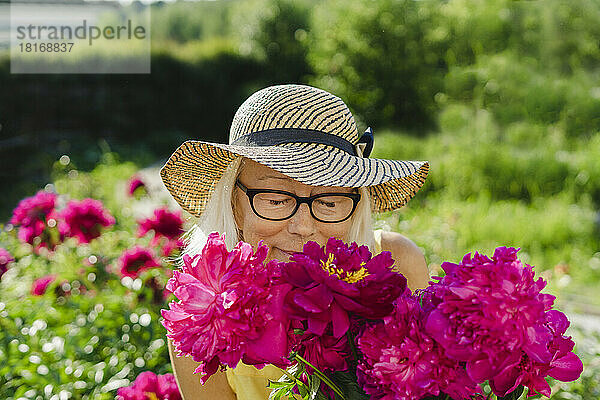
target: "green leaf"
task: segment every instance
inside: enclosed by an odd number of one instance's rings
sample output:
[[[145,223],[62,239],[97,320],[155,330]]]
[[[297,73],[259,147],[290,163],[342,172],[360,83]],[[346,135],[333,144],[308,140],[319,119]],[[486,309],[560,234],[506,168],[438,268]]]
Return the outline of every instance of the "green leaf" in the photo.
[[[292,356],[298,361],[312,368],[314,372],[314,375],[318,376],[321,380],[331,388],[336,394],[342,398],[342,400],[347,400],[343,394],[343,393],[336,384],[329,379],[325,374],[313,365],[308,361],[296,353]]]
[[[310,393],[309,400],[315,400],[319,391],[321,380],[316,376],[312,376],[311,378],[309,388],[310,386]]]
[[[502,397],[500,396],[497,397],[498,400],[518,400],[519,398],[522,394],[524,390],[524,386],[520,386],[512,392],[508,393],[507,395]]]
[[[267,387],[271,389],[275,389],[287,387],[290,385],[290,382],[285,382],[275,381],[269,380]]]
[[[331,375],[333,383],[334,381],[344,394],[346,400],[366,400],[370,399],[370,396],[366,394],[358,384],[357,379],[355,374],[349,371],[344,372],[336,372]]]

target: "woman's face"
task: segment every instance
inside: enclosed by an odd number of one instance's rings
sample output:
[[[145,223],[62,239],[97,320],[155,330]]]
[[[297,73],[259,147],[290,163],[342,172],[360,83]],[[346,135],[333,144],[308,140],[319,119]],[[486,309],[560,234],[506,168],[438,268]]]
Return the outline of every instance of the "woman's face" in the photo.
[[[253,212],[247,195],[239,188],[235,186],[233,197],[234,214],[238,228],[243,231],[243,240],[251,244],[255,249],[261,239],[270,249],[266,260],[276,259],[287,261],[292,252],[302,251],[304,244],[308,241],[314,241],[323,246],[329,237],[335,237],[347,241],[347,237],[353,218],[337,223],[325,223],[314,220],[306,203],[302,204],[297,211],[291,218],[281,221],[266,220],[258,216]],[[351,193],[353,188],[313,186],[304,184],[294,180],[278,172],[251,160],[245,159],[238,180],[249,189],[264,189],[281,190],[293,193],[299,196],[306,197],[322,193]]]

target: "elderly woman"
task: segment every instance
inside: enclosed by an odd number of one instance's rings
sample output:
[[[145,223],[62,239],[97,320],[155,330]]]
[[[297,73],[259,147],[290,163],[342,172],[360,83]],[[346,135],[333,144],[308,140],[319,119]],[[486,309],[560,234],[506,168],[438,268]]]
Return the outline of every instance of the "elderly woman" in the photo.
[[[242,240],[256,247],[261,240],[270,247],[267,259],[287,260],[293,252],[301,251],[306,241],[315,241],[323,246],[330,236],[367,245],[373,252],[390,251],[396,263],[394,268],[407,278],[408,285],[412,290],[426,286],[429,278],[424,256],[417,246],[403,235],[392,232],[373,231],[371,213],[396,209],[404,205],[422,185],[428,173],[428,162],[368,159],[372,146],[372,135],[369,129],[359,138],[355,120],[343,100],[325,91],[305,85],[281,85],[265,88],[255,93],[241,105],[233,120],[228,145],[195,141],[185,142],[175,151],[161,171],[164,184],[178,203],[186,210],[199,218],[199,222],[189,233],[188,253],[200,252],[205,243],[207,234],[213,231],[225,233],[228,247]],[[269,391],[266,387],[268,379],[278,379],[282,373],[270,365],[261,370],[245,365],[212,376],[203,387],[193,372],[198,364],[189,358],[176,356],[172,344],[169,340],[170,355],[177,382],[185,400],[222,399],[258,400],[267,398]]]

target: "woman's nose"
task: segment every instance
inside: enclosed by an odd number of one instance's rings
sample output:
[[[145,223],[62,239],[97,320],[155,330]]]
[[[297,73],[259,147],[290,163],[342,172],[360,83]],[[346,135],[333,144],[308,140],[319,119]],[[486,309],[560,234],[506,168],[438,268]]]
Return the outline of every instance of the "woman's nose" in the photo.
[[[307,238],[311,236],[315,231],[315,221],[312,216],[308,204],[305,203],[300,205],[299,209],[297,211],[290,219],[288,225],[288,230],[290,233],[297,234],[303,237]]]

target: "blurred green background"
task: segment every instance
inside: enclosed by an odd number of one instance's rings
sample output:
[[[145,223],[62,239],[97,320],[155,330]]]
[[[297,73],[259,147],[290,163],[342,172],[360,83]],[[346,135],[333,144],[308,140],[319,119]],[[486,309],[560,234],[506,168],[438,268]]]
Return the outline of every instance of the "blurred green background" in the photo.
[[[476,250],[490,254],[499,244],[520,247],[520,257],[544,277],[564,308],[591,315],[600,315],[600,139],[600,6],[599,0],[541,1],[490,0],[414,1],[223,0],[151,4],[152,73],[147,75],[11,75],[8,54],[0,54],[0,179],[9,189],[0,199],[0,221],[7,221],[18,200],[44,187],[56,174],[106,168],[106,154],[111,154],[111,169],[123,163],[138,169],[164,160],[185,138],[226,142],[231,120],[238,106],[255,90],[277,83],[307,83],[340,95],[353,111],[361,131],[370,125],[375,132],[374,158],[430,160],[431,171],[425,186],[406,208],[379,216],[377,223],[406,234],[423,249],[433,274],[444,260],[458,261],[464,253]],[[65,153],[71,160],[66,167],[56,161]],[[588,388],[580,393],[597,393]]]
[[[598,0],[554,1],[473,0],[451,1],[346,1],[226,0],[151,4],[152,73],[147,75],[11,75],[8,54],[0,57],[0,141],[1,179],[10,190],[0,198],[0,220],[7,220],[18,200],[49,183],[53,163],[63,154],[69,155],[72,169],[91,170],[106,152],[114,152],[123,160],[145,166],[164,159],[186,138],[226,142],[230,122],[237,107],[255,90],[276,83],[307,83],[334,92],[347,102],[358,120],[360,130],[373,126],[376,136],[374,157],[424,159],[431,161],[431,174],[425,186],[408,208],[384,217],[392,229],[405,232],[426,250],[431,264],[471,249],[489,250],[499,243],[519,246],[542,268],[552,270],[557,264],[582,286],[588,302],[600,305],[600,296],[585,287],[600,280],[600,10]]]

